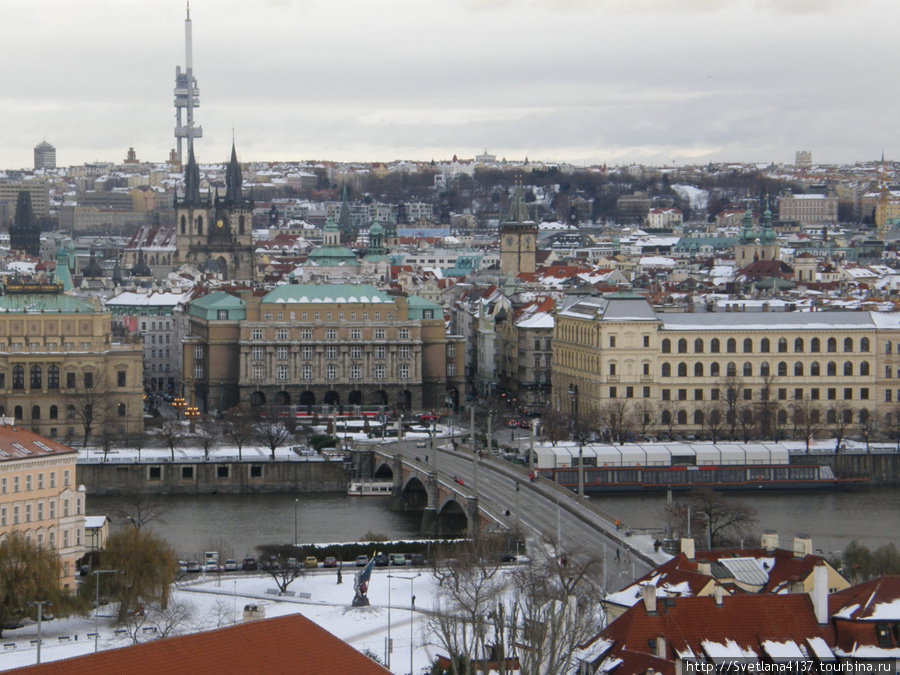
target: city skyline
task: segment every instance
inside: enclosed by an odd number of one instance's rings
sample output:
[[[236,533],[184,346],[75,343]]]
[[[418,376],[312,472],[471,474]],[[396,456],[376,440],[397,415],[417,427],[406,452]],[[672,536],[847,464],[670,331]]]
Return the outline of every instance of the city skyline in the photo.
[[[893,131],[897,95],[883,80],[896,63],[889,29],[900,15],[900,6],[885,0],[804,0],[712,2],[705,0],[536,0],[528,3],[456,1],[449,2],[274,0],[264,3],[194,1],[192,5],[194,68],[201,94],[195,122],[205,130],[196,150],[200,162],[225,162],[233,135],[242,161],[314,160],[357,161],[426,160],[471,157],[484,151],[510,159],[528,158],[584,164],[683,164],[713,161],[792,162],[797,149],[811,149],[814,162],[839,163],[897,157]],[[95,160],[119,162],[131,146],[141,161],[163,162],[175,145],[172,94],[175,66],[184,67],[184,0],[158,0],[141,4],[86,0],[77,9],[56,0],[6,3],[0,46],[8,63],[17,63],[0,77],[7,95],[0,103],[0,167],[31,168],[34,146],[44,139],[56,146],[61,167]]]

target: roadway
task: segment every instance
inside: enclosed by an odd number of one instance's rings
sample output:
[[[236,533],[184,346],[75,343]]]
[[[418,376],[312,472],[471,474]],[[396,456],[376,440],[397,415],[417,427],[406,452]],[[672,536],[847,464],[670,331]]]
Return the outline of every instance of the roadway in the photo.
[[[542,544],[550,554],[556,541],[561,542],[561,549],[571,555],[584,552],[590,555],[605,555],[609,563],[606,570],[608,588],[612,591],[618,590],[670,558],[663,551],[654,551],[652,536],[645,534],[629,534],[625,524],[617,530],[612,517],[600,515],[597,510],[580,504],[577,496],[569,490],[559,488],[545,479],[539,478],[532,484],[523,468],[496,458],[480,459],[461,444],[455,452],[443,437],[435,440],[435,448],[416,448],[413,441],[403,441],[404,459],[408,461],[418,457],[423,465],[427,453],[431,469],[437,471],[443,484],[465,495],[477,495],[481,505],[494,514],[510,512],[510,516],[501,516],[512,530],[518,523],[525,534],[531,556]],[[381,448],[391,453],[396,452],[396,443],[386,443]],[[464,487],[454,484],[453,476],[463,479]]]

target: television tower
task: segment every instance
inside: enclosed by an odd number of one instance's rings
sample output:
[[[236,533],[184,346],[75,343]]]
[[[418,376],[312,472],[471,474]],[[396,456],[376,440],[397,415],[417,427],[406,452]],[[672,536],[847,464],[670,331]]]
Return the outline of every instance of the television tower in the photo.
[[[191,24],[189,3],[188,1],[185,25],[185,72],[182,73],[180,66],[176,66],[176,84],[174,89],[176,117],[175,137],[177,141],[177,157],[179,162],[183,162],[183,153],[182,140],[187,139],[187,147],[192,148],[194,138],[202,138],[202,126],[194,127],[193,109],[199,107],[199,91],[196,80],[193,75],[192,56],[192,28]],[[182,122],[182,111],[186,112],[186,122]]]

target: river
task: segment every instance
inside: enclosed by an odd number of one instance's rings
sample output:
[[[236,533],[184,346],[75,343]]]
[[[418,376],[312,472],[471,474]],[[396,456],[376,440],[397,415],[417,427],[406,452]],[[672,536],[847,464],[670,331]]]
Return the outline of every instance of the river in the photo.
[[[360,541],[370,532],[396,539],[418,537],[418,515],[390,511],[387,498],[351,498],[341,494],[219,495],[172,495],[152,497],[166,512],[152,525],[175,549],[182,559],[197,559],[204,550],[218,550],[228,557],[240,558],[256,554],[254,546],[267,543],[289,543],[294,539],[295,507],[298,543],[327,543]],[[756,535],[746,545],[758,545],[758,534],[769,529],[779,532],[781,548],[790,547],[796,533],[811,535],[814,549],[820,549],[826,555],[841,550],[854,539],[874,549],[889,543],[900,544],[900,492],[896,487],[866,487],[834,492],[805,491],[785,492],[779,491],[722,493],[726,499],[745,503],[757,511]],[[623,523],[633,528],[661,528],[666,496],[660,492],[593,497],[594,502],[609,514],[621,517]],[[88,497],[87,515],[110,515],[114,529],[127,523],[118,513],[127,502],[126,497]]]

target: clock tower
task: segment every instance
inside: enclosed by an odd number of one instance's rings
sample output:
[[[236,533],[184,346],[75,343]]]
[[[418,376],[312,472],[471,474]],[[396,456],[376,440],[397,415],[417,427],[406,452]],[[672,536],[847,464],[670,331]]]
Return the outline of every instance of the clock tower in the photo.
[[[536,265],[535,257],[538,228],[536,222],[529,219],[521,184],[517,184],[510,205],[509,213],[506,221],[500,224],[499,230],[500,238],[500,260],[501,270],[504,275],[516,277],[521,273],[530,273],[535,271]]]

